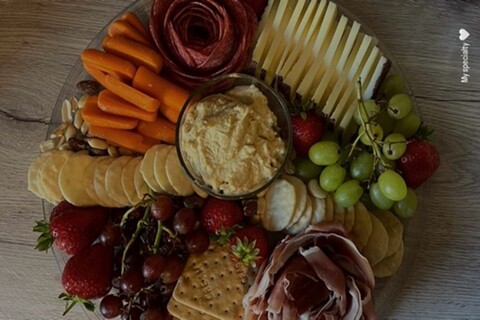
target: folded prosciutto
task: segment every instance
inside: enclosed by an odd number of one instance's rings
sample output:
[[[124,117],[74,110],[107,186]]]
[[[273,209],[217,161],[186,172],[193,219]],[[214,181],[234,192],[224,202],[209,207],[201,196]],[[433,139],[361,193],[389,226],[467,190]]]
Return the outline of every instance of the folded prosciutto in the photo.
[[[153,38],[165,61],[165,68],[172,78],[185,86],[192,88],[211,78],[222,74],[241,71],[249,61],[253,37],[257,26],[257,19],[255,13],[251,7],[239,0],[156,0],[153,3],[150,24],[150,30]]]
[[[375,283],[373,272],[366,258],[362,256],[353,243],[347,238],[341,225],[329,223],[311,226],[304,233],[283,239],[274,250],[268,262],[263,264],[253,284],[245,296],[243,302],[245,310],[245,320],[258,319],[266,320],[321,319],[329,320],[340,319],[356,320],[365,319],[376,319],[376,315],[373,297],[373,291]]]

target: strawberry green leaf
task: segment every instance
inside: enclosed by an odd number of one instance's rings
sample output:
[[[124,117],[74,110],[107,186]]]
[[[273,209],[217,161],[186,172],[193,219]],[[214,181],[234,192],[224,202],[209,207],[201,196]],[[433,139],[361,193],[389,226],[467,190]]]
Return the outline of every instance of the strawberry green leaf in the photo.
[[[75,305],[79,303],[84,305],[84,306],[87,310],[92,312],[96,309],[94,303],[89,300],[84,299],[78,296],[72,295],[70,295],[66,293],[62,293],[57,297],[60,299],[66,302],[66,305],[65,310],[62,315],[65,316]]]
[[[36,225],[33,227],[33,231],[41,233],[39,237],[37,239],[37,244],[35,248],[36,250],[43,251],[47,251],[52,245],[54,241],[53,237],[51,236],[49,228],[49,223],[44,220],[40,220],[42,221],[36,221]]]

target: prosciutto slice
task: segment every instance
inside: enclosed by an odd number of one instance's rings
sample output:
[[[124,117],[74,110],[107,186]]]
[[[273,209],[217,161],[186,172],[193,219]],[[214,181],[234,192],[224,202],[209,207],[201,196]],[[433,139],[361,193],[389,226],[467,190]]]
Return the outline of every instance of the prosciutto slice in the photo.
[[[153,3],[149,28],[154,40],[165,61],[165,68],[172,78],[187,87],[192,88],[211,78],[222,74],[241,71],[249,62],[253,37],[257,27],[257,19],[255,13],[251,7],[240,0],[155,0]]]
[[[351,240],[348,239],[343,228],[340,224],[328,223],[309,227],[305,232],[294,237],[287,237],[280,242],[273,252],[268,262],[263,264],[253,284],[245,296],[243,302],[246,320],[260,319],[277,320],[308,319],[327,319],[364,320],[377,319],[373,299],[373,291],[375,283],[373,272],[366,258],[361,255]]]

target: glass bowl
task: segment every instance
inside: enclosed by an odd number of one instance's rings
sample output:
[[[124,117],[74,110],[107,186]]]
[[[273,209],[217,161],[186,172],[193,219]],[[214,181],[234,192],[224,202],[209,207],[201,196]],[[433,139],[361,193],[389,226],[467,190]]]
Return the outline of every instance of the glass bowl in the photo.
[[[233,73],[216,77],[207,81],[198,87],[190,94],[181,111],[176,131],[176,147],[180,162],[184,170],[193,183],[198,187],[213,197],[230,200],[237,199],[243,199],[253,197],[268,187],[280,174],[288,158],[290,151],[292,142],[291,121],[287,105],[282,96],[262,81],[252,76],[239,73]],[[246,192],[232,193],[225,193],[214,189],[208,185],[200,173],[195,169],[195,165],[188,160],[188,152],[185,147],[183,138],[186,132],[185,123],[188,116],[196,107],[196,102],[210,95],[214,94],[223,93],[238,86],[249,86],[254,84],[267,99],[269,108],[275,116],[277,121],[277,128],[275,128],[285,144],[285,151],[279,165],[274,171],[273,175],[262,181]],[[218,168],[223,167],[219,164],[213,163],[211,164]]]

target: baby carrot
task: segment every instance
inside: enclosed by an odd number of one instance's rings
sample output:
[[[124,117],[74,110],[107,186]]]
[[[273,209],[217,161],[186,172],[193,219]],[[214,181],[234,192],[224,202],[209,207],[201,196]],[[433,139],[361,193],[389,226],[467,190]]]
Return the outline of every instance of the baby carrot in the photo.
[[[84,68],[91,77],[92,77],[99,83],[104,87],[106,86],[106,74],[100,70],[87,63],[84,62],[83,65]]]
[[[147,30],[143,24],[140,20],[136,15],[135,13],[131,12],[126,12],[121,16],[119,20],[127,22],[129,24],[138,32],[143,36],[149,40],[150,36]]]
[[[148,112],[122,99],[114,94],[108,90],[104,90],[99,93],[98,98],[98,107],[103,111],[107,113],[123,116],[146,121],[147,122],[154,122],[157,118],[157,112]]]
[[[153,47],[152,43],[150,42],[148,38],[144,36],[140,33],[132,26],[126,21],[117,20],[111,24],[108,30],[108,35],[111,37],[118,36],[122,36],[143,44],[150,47]]]
[[[132,80],[136,70],[136,66],[129,61],[118,56],[113,54],[107,53],[94,49],[87,49],[82,52],[81,56],[81,60],[86,63],[100,70],[116,77],[127,80]]]
[[[120,129],[132,129],[136,127],[138,123],[138,119],[134,119],[106,113],[99,109],[97,103],[97,96],[90,96],[86,101],[85,105],[81,110],[81,114],[84,120],[92,126],[104,127]]]
[[[135,41],[119,36],[109,37],[111,36],[106,36],[102,44],[103,49],[107,52],[126,59],[130,61],[137,66],[144,66],[150,69],[156,73],[160,72],[163,66],[163,57],[157,52],[149,47]]]
[[[159,101],[124,83],[108,75],[105,78],[105,84],[104,86],[114,94],[127,101],[148,112],[157,112],[160,105]]]
[[[167,120],[162,118],[158,118],[153,122],[140,121],[137,127],[137,131],[143,135],[154,139],[163,141],[170,144],[175,144],[175,131],[176,125]]]
[[[117,129],[94,126],[91,126],[88,131],[90,135],[107,140],[111,144],[124,147],[131,150],[141,153],[145,153],[150,147],[158,143],[158,142],[148,138],[143,137],[142,135],[136,132],[128,130]]]
[[[189,92],[175,84],[163,78],[146,68],[142,66],[138,68],[133,80],[133,87],[157,99],[161,104],[160,110],[168,119],[174,123],[178,121],[179,114],[185,102],[189,96]]]

